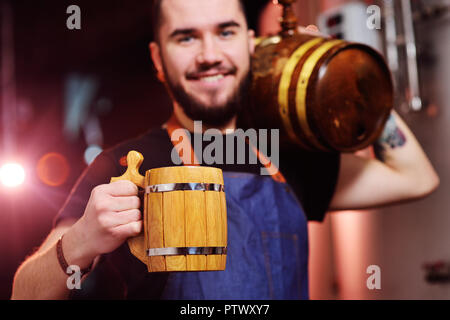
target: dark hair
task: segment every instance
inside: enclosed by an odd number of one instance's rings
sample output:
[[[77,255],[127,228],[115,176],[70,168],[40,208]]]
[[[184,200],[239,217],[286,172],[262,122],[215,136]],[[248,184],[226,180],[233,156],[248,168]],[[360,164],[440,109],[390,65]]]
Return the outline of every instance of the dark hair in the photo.
[[[161,22],[161,5],[163,0],[152,0],[151,16],[152,22],[153,40],[158,42],[158,32]],[[240,6],[245,15],[246,13],[244,0],[239,0]]]

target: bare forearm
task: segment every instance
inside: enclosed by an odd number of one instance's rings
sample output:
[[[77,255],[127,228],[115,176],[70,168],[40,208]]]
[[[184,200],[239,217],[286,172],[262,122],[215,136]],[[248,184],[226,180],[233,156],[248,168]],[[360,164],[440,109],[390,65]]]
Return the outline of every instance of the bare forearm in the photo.
[[[12,295],[12,299],[66,299],[69,295],[69,290],[66,283],[67,281],[68,275],[64,274],[58,262],[56,252],[56,243],[42,253],[37,253],[30,258],[20,267],[15,276]]]
[[[95,257],[94,253],[90,254],[86,249],[84,237],[78,226],[78,229],[76,224],[70,227],[61,227],[53,231],[37,253],[26,260],[16,273],[13,285],[12,299],[66,299],[69,295],[69,291],[67,281],[70,275],[64,272],[59,262],[57,255],[56,244],[60,236],[64,234],[62,245],[64,258],[69,265],[77,265],[80,269],[84,269],[91,264]]]

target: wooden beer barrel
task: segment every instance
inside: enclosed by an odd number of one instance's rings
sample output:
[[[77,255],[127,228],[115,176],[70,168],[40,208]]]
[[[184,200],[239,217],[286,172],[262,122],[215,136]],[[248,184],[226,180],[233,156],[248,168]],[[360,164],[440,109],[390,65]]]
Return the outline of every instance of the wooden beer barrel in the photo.
[[[144,213],[145,246],[148,258],[147,264],[149,272],[225,270],[226,260],[227,236],[227,225],[226,204],[222,171],[216,168],[195,166],[182,166],[153,169],[147,171],[145,178],[146,191],[144,206]]]
[[[299,146],[303,148],[318,151],[329,151],[352,152],[366,147],[373,143],[381,133],[393,106],[393,87],[390,72],[382,56],[373,49],[362,44],[345,42],[345,41],[295,33],[287,36],[276,36],[264,39],[257,45],[252,61],[253,78],[251,92],[251,106],[244,112],[245,126],[281,130],[281,139],[284,144]]]

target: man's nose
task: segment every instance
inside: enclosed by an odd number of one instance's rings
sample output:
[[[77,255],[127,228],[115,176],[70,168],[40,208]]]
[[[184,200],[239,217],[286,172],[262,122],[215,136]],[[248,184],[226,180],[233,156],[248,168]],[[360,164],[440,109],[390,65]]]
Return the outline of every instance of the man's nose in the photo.
[[[209,36],[203,39],[202,46],[200,51],[197,57],[197,62],[201,65],[215,65],[221,62],[222,62],[222,54],[220,48],[213,37]]]

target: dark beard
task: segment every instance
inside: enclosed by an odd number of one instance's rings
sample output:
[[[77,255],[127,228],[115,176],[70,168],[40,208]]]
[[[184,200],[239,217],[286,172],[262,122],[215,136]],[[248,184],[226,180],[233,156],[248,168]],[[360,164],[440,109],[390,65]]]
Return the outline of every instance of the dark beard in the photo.
[[[212,127],[220,127],[226,125],[235,116],[240,113],[247,102],[250,85],[251,73],[249,72],[241,81],[236,91],[226,103],[226,104],[219,106],[206,106],[188,94],[180,85],[171,83],[171,81],[166,81],[173,98],[182,108],[185,114],[193,121],[201,121],[205,124]]]

